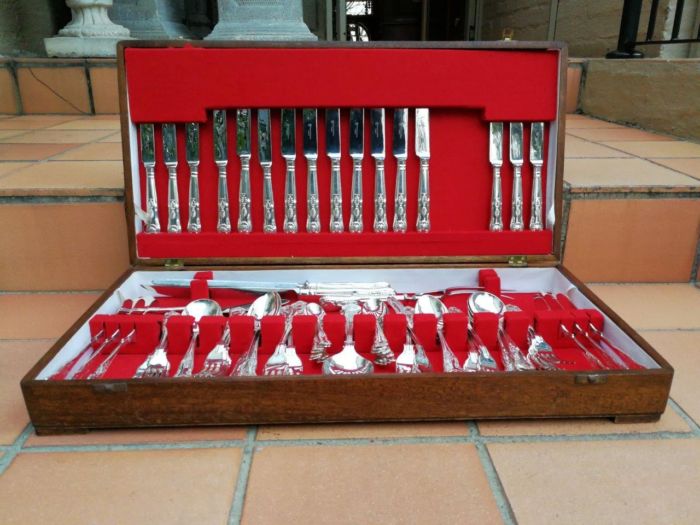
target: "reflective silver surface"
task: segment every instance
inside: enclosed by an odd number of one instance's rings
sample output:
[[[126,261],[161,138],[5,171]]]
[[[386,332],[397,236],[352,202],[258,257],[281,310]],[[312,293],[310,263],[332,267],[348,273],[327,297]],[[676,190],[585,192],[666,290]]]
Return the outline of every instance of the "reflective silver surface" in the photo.
[[[251,109],[238,109],[236,119],[236,150],[240,160],[240,169],[239,192],[238,200],[239,204],[239,211],[237,223],[237,231],[243,233],[250,233],[252,229],[251,204],[250,170],[251,150]]]
[[[316,109],[303,109],[302,113],[303,119],[303,149],[307,164],[307,212],[306,231],[312,233],[316,233],[320,232],[319,200],[317,176],[317,162],[318,156],[317,133],[317,113]]]
[[[342,211],[342,189],[340,169],[341,147],[340,112],[339,108],[325,109],[326,152],[331,161],[331,185],[330,194],[331,204],[330,231],[334,233],[339,233],[343,231],[344,227]]]
[[[542,173],[544,150],[544,122],[534,122],[531,124],[530,145],[530,162],[533,167],[532,194],[531,203],[531,214],[529,228],[534,231],[543,230],[543,210]]]
[[[405,232],[407,229],[406,206],[406,167],[407,155],[408,109],[406,108],[394,109],[393,130],[393,139],[392,144],[393,150],[393,154],[397,162],[394,202],[395,209],[393,223],[393,231],[400,232]]]
[[[510,124],[510,161],[513,167],[512,207],[510,226],[510,230],[515,231],[521,231],[524,229],[523,208],[523,194],[521,170],[523,163],[523,126],[522,122],[514,122]]]
[[[491,210],[489,228],[492,231],[503,231],[502,206],[502,188],[501,175],[500,171],[503,163],[503,122],[491,122],[489,132],[489,161],[492,166],[493,174],[491,201]]]
[[[189,213],[187,229],[189,233],[201,233],[200,202],[199,182],[198,175],[198,169],[200,158],[200,150],[199,123],[187,123],[185,127],[186,137],[186,158],[190,173],[189,188],[188,209]]]
[[[281,151],[286,163],[285,186],[285,210],[283,226],[284,233],[294,233],[298,232],[297,215],[296,180],[295,173],[296,147],[296,110],[285,108],[281,110]]]
[[[429,108],[416,108],[415,113],[416,118],[415,143],[415,151],[420,160],[420,167],[418,187],[418,213],[416,227],[418,232],[428,232],[430,229],[430,203],[429,180],[430,141],[429,126]]]
[[[342,350],[324,361],[322,368],[323,373],[327,375],[348,375],[371,374],[374,368],[373,364],[358,353],[355,348],[353,338],[353,320],[355,315],[361,312],[361,308],[355,303],[350,303],[343,306],[343,313],[346,318],[346,338]]]
[[[443,333],[444,324],[443,315],[448,312],[447,307],[436,297],[432,295],[426,294],[418,297],[415,306],[415,313],[433,314],[437,319],[437,332],[441,347],[443,360],[443,371],[447,373],[461,372],[462,368],[447,341]]]
[[[152,233],[160,232],[160,226],[158,214],[158,208],[157,195],[155,181],[155,157],[154,128],[154,124],[140,124],[140,141],[141,157],[146,173],[146,209],[145,232]]]
[[[386,155],[385,150],[385,110],[382,108],[370,110],[370,138],[371,154],[375,162],[374,214],[374,219],[373,228],[375,232],[383,233],[388,231],[388,225],[386,213],[386,188],[384,163]]]
[[[258,126],[258,156],[260,164],[263,170],[263,210],[264,214],[263,233],[273,233],[277,231],[275,218],[274,199],[271,176],[272,159],[271,144],[271,114],[269,109],[259,109],[257,122]]]
[[[218,210],[217,229],[218,233],[231,233],[231,227],[229,209],[229,200],[227,182],[227,165],[228,161],[227,144],[227,133],[226,110],[213,110],[213,131],[214,153],[215,162],[218,170],[218,182],[217,205]]]
[[[179,365],[174,377],[192,377],[194,366],[194,355],[199,334],[199,322],[203,316],[217,316],[222,315],[222,310],[220,306],[216,301],[209,299],[198,299],[188,303],[183,312],[183,315],[188,315],[194,318],[192,329],[192,334],[186,351]]]
[[[163,152],[164,162],[168,171],[168,218],[167,231],[170,233],[177,233],[181,232],[180,213],[177,180],[177,168],[178,162],[176,124],[163,124],[162,127]]]
[[[354,108],[350,110],[349,150],[353,163],[353,170],[351,182],[351,209],[349,227],[349,231],[353,233],[359,233],[363,231],[363,204],[362,163],[364,156],[364,109],[358,108]]]

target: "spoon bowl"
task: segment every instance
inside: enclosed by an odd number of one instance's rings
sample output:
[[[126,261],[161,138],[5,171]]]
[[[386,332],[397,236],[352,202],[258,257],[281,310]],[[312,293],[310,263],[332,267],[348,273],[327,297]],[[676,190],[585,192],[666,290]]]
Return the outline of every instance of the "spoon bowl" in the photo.
[[[219,304],[215,301],[211,299],[198,299],[188,303],[182,314],[191,316],[198,322],[205,316],[217,316],[222,315],[222,310]]]
[[[482,291],[474,293],[469,297],[468,304],[467,303],[469,315],[472,316],[476,313],[493,313],[502,316],[506,308],[505,303],[497,296],[488,292]]]

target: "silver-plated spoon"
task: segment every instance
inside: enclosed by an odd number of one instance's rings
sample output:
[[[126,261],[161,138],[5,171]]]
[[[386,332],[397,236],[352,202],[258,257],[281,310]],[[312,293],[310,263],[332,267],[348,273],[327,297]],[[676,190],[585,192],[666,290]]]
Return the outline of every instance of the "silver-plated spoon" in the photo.
[[[344,375],[371,374],[375,368],[372,362],[361,356],[355,349],[353,338],[353,319],[356,314],[361,312],[361,307],[356,303],[347,303],[343,305],[343,313],[346,319],[346,339],[342,350],[325,361],[322,368],[324,374],[329,375]]]
[[[436,316],[437,320],[437,332],[441,347],[443,356],[443,370],[448,373],[459,372],[463,371],[457,359],[445,338],[443,330],[444,326],[443,314],[448,313],[448,309],[441,300],[434,296],[426,294],[418,297],[415,306],[416,313],[432,314]]]
[[[194,318],[191,338],[187,349],[184,356],[179,365],[174,377],[191,377],[193,373],[194,361],[194,355],[199,333],[199,322],[203,316],[218,316],[222,315],[222,310],[219,304],[215,301],[211,299],[198,299],[188,304],[185,308],[183,315],[188,315]]]
[[[260,337],[260,322],[265,315],[274,315],[280,312],[282,305],[282,299],[278,292],[268,292],[255,299],[249,308],[247,314],[254,317],[256,321],[255,331],[253,339],[248,349],[238,360],[234,366],[230,374],[232,376],[255,376],[256,374],[259,341]]]

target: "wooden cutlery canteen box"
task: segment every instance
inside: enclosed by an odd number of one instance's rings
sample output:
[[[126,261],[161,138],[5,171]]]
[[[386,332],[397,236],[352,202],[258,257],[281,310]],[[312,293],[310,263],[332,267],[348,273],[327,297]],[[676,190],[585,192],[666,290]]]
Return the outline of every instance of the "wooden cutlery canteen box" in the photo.
[[[674,370],[658,353],[560,263],[567,53],[563,44],[519,42],[449,42],[345,44],[164,42],[130,41],[119,44],[118,55],[126,206],[131,266],[51,348],[20,383],[30,416],[38,434],[78,432],[101,428],[248,424],[611,416],[617,421],[654,421],[665,409]],[[247,307],[267,287],[280,291],[282,306],[255,318]],[[198,317],[183,309],[194,300],[213,299],[224,311]],[[444,308],[438,316],[418,308],[415,297],[427,294],[441,299]],[[368,372],[329,372],[341,352]],[[467,307],[475,293],[495,302],[498,312]],[[374,351],[380,329],[391,358],[381,362]],[[313,357],[320,330],[325,335],[327,359]],[[325,297],[317,286],[341,287],[341,298]],[[384,294],[375,302],[364,296],[365,285]],[[221,347],[216,372],[209,366],[217,344]],[[309,305],[293,310],[297,300],[324,305],[314,311]],[[552,359],[538,362],[538,341]],[[252,367],[244,375],[234,367],[243,360]],[[162,359],[158,374],[151,374],[157,352]]]

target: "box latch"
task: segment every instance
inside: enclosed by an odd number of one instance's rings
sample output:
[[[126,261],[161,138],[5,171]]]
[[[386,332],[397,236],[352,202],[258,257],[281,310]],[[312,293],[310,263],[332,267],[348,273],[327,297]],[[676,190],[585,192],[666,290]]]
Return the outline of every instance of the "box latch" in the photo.
[[[527,256],[523,255],[516,255],[518,256],[513,256],[509,257],[508,261],[508,265],[512,267],[527,267],[528,265]]]
[[[607,383],[608,376],[605,374],[577,374],[574,379],[575,384],[584,385],[596,385],[603,384]]]
[[[170,270],[183,269],[184,267],[184,260],[182,259],[166,259],[164,265],[166,269]]]

